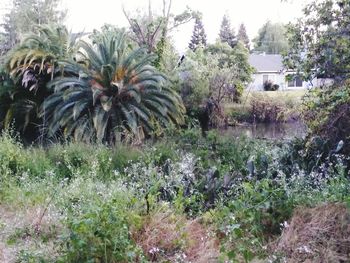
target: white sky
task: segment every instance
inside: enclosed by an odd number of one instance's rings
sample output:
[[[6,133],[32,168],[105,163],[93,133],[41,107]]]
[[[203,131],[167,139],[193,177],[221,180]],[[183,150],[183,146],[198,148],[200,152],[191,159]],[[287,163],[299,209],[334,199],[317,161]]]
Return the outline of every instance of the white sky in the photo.
[[[283,22],[285,23],[301,16],[301,11],[303,7],[308,0],[289,0],[285,1],[277,0],[173,0],[172,9],[172,13],[179,14],[188,6],[203,13],[203,23],[208,38],[208,42],[213,43],[218,36],[221,22],[223,15],[226,14],[230,17],[232,25],[237,33],[239,24],[243,22],[246,26],[247,32],[250,40],[256,36],[259,29],[268,19],[274,22]],[[128,24],[122,11],[122,4],[124,4],[127,11],[132,12],[138,9],[147,11],[148,0],[62,0],[62,7],[68,9],[68,16],[66,22],[67,26],[75,32],[80,31],[90,32],[93,29],[98,29],[105,23],[115,24],[121,27],[127,27]],[[173,38],[176,48],[181,52],[187,48],[193,29],[193,22],[178,28],[177,32],[174,32]],[[162,0],[151,0],[153,8],[159,11],[162,5]],[[0,11],[4,12],[5,4],[8,0],[0,0]]]

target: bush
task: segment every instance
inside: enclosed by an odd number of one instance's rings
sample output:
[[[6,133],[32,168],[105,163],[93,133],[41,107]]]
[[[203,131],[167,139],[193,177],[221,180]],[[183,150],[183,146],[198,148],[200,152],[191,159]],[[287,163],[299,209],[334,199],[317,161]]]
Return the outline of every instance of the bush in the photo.
[[[277,84],[273,84],[272,87],[271,91],[277,91],[279,89],[279,85]]]
[[[342,141],[343,145],[341,152],[345,154],[350,154],[350,142],[349,138],[350,130],[350,81],[348,81],[340,86],[334,86],[322,89],[316,89],[309,92],[308,96],[306,96],[303,106],[303,117],[310,130],[308,138],[311,142],[312,137],[319,136],[326,144],[329,151],[336,148],[339,142]]]
[[[67,223],[68,233],[63,239],[65,246],[63,253],[62,262],[135,262],[140,253],[130,238],[129,233],[129,224],[127,214],[125,210],[125,200],[111,200],[103,203],[96,202],[92,204],[85,210],[80,213],[71,213],[67,219]]]
[[[279,89],[279,85],[278,84],[274,84],[271,80],[266,80],[268,81],[265,81],[263,85],[264,91],[275,91]]]
[[[255,96],[251,101],[251,114],[256,122],[281,122],[285,121],[288,115],[287,111],[289,110],[281,103],[268,97],[259,96]]]

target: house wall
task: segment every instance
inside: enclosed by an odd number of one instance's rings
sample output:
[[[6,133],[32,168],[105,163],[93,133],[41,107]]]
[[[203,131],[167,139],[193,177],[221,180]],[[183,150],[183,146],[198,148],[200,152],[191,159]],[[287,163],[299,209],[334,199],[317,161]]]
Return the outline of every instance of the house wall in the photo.
[[[309,83],[305,84],[307,85],[307,88],[319,87],[326,86],[331,86],[334,82],[334,80],[329,78],[321,78],[317,79],[313,79],[311,82],[311,84]]]
[[[276,72],[267,72],[265,73],[259,73],[253,74],[252,78],[252,82],[248,85],[248,89],[256,91],[262,91],[264,90],[263,86],[264,80],[264,75],[268,75],[268,80],[271,80],[274,84],[278,84],[280,86],[278,90],[282,90],[286,89],[287,85],[287,83],[285,80],[285,74]]]
[[[288,87],[288,81],[286,81],[286,76],[293,73],[289,72],[285,72],[281,73],[277,72],[268,72],[260,73],[261,72],[252,75],[252,82],[248,85],[248,89],[252,90],[253,91],[262,91],[264,90],[263,85],[264,75],[268,75],[268,80],[271,80],[274,84],[278,84],[279,85],[279,89],[280,91],[287,90],[296,90],[307,89],[324,86],[329,86],[333,84],[333,79],[314,79],[310,82],[303,81],[301,87]]]

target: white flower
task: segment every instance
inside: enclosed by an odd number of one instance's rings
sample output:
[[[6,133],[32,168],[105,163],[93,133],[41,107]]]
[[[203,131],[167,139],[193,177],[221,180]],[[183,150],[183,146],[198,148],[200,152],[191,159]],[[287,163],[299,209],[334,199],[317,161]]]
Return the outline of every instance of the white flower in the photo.
[[[280,224],[282,229],[288,228],[289,226],[288,222],[286,221],[284,221],[284,222]]]
[[[158,253],[160,250],[158,247],[152,247],[149,251],[149,253],[153,255],[154,254]]]
[[[312,254],[312,252],[310,248],[309,249],[306,245],[302,245],[304,246],[297,248],[297,251],[300,253],[305,253]]]

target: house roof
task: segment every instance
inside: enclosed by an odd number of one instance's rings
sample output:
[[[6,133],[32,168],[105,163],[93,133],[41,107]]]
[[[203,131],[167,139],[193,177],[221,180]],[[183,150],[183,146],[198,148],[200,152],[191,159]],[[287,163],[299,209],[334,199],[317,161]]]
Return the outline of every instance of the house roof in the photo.
[[[269,54],[250,54],[248,59],[251,66],[255,68],[258,72],[279,72],[283,70],[282,56],[281,55]]]

